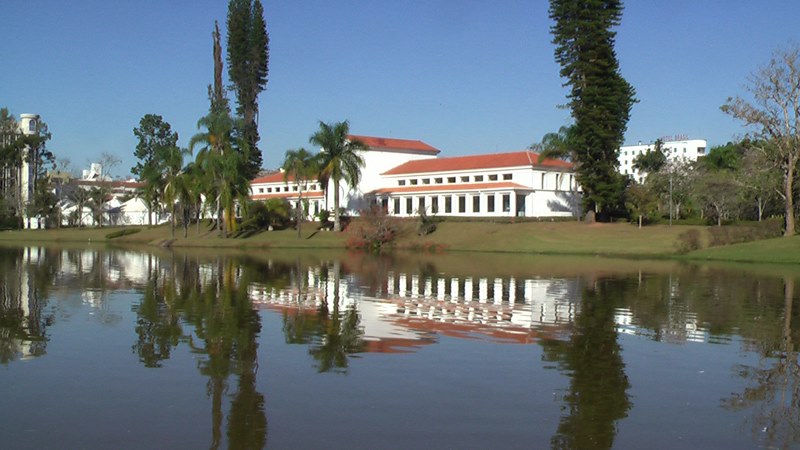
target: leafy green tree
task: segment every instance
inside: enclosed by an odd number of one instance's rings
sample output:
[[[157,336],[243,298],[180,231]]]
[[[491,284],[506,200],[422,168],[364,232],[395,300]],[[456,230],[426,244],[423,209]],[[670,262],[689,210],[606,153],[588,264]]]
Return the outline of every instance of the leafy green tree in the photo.
[[[98,227],[103,227],[103,214],[105,211],[105,207],[109,199],[109,189],[104,186],[94,186],[88,192],[88,205],[91,211],[94,222]]]
[[[611,28],[620,24],[622,5],[621,0],[550,0],[549,16],[555,22],[551,29],[555,51],[555,60],[561,67],[560,74],[570,88],[568,102],[574,121],[575,158],[578,180],[583,190],[584,206],[586,210],[609,214],[616,208],[625,185],[617,171],[619,147],[622,143],[634,98],[634,88],[621,76],[614,48],[615,33]]]
[[[164,171],[164,160],[177,146],[178,136],[177,132],[172,131],[170,124],[159,115],[147,114],[140,119],[139,127],[132,130],[138,141],[134,155],[139,161],[130,171],[145,183],[141,195],[148,207],[148,223],[152,226],[152,213],[158,206],[163,199],[164,185],[163,175]]]
[[[286,150],[285,159],[282,167],[284,175],[284,181],[288,183],[289,178],[294,180],[298,187],[298,192],[296,212],[297,228],[297,237],[301,238],[301,224],[304,219],[305,212],[303,205],[303,191],[308,187],[308,182],[316,176],[319,172],[318,158],[303,148],[293,150]]]
[[[266,87],[268,79],[269,38],[263,13],[263,7],[260,0],[229,0],[227,27],[227,57],[229,78],[236,93],[237,105],[237,114],[243,118],[240,133],[248,145],[240,150],[246,150],[247,166],[247,177],[254,178],[261,168],[262,156],[257,146],[260,139],[257,126],[258,110],[258,96]]]
[[[796,229],[794,195],[794,185],[798,163],[800,159],[800,87],[800,45],[796,44],[785,50],[779,50],[774,53],[769,63],[753,75],[747,88],[752,97],[752,102],[739,97],[731,98],[721,107],[722,111],[741,121],[746,125],[755,128],[754,149],[763,153],[768,161],[782,173],[783,188],[781,194],[784,201],[785,237],[794,236]]]
[[[170,207],[171,213],[171,235],[173,238],[177,219],[179,202],[182,196],[184,199],[189,196],[186,193],[187,187],[185,184],[188,180],[182,176],[183,172],[183,156],[188,153],[188,150],[174,146],[162,149],[163,154],[158,156],[163,168],[163,180],[164,186],[163,197],[166,204]]]
[[[351,187],[357,186],[361,177],[361,169],[365,166],[364,158],[358,153],[368,148],[364,143],[356,139],[349,139],[349,125],[348,121],[329,124],[319,121],[319,130],[310,137],[310,143],[321,147],[318,179],[323,186],[327,187],[328,181],[333,180],[334,216],[334,231],[341,231],[339,199],[340,193],[340,184],[343,179]]]
[[[639,154],[634,160],[632,167],[640,172],[648,173],[647,174],[659,171],[663,167],[667,164],[667,159],[662,148],[663,142],[659,139],[655,141],[653,150],[649,150],[644,153]]]
[[[717,226],[721,226],[723,221],[731,219],[734,213],[739,206],[740,196],[739,184],[737,182],[733,173],[726,170],[713,171],[707,170],[702,170],[697,175],[694,185],[695,191],[695,195],[701,205],[707,212],[709,218],[715,220]]]

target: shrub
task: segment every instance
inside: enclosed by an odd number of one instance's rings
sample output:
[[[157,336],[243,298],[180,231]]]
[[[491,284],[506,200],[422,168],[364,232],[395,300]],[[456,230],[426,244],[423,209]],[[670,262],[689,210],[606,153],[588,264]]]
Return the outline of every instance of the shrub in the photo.
[[[285,228],[290,222],[291,209],[287,201],[279,199],[270,199],[265,202],[253,201],[248,204],[247,212],[242,222],[242,230],[259,230],[271,226],[275,228]]]
[[[424,236],[428,235],[432,233],[437,229],[437,225],[434,219],[427,215],[424,209],[420,209],[418,212],[420,221],[417,228],[417,234],[420,236]]]
[[[678,242],[676,242],[676,246],[679,253],[684,254],[701,248],[700,235],[700,231],[696,229],[691,229],[681,233],[678,237]]]
[[[374,205],[368,209],[360,211],[360,219],[349,229],[351,234],[346,243],[347,247],[351,249],[356,249],[374,252],[380,252],[392,243],[398,235],[400,228],[398,219],[389,215],[381,208],[377,205]]]
[[[770,219],[764,221],[737,225],[733,225],[718,227],[709,227],[708,229],[710,236],[710,246],[721,246],[747,242],[778,237],[782,234],[783,222],[779,219]]]
[[[112,239],[117,238],[123,236],[134,234],[139,232],[142,230],[139,228],[125,228],[106,234],[106,239]]]

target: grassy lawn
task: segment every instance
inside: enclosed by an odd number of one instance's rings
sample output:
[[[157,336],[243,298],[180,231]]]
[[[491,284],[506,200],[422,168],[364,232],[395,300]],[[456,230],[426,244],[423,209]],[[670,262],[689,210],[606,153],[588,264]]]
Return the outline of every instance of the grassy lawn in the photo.
[[[416,221],[406,221],[396,247],[402,249],[427,249],[447,253],[475,252],[650,258],[673,258],[685,260],[702,260],[799,264],[800,260],[800,237],[770,239],[741,244],[703,249],[683,255],[678,255],[676,243],[680,234],[690,229],[699,229],[705,246],[708,235],[704,226],[676,226],[656,225],[639,229],[635,226],[623,223],[589,225],[576,222],[525,222],[513,223],[446,221],[439,223],[436,231],[428,236],[417,236],[415,232]],[[0,243],[26,245],[45,243],[83,243],[121,245],[161,245],[167,242],[173,247],[250,249],[284,249],[343,250],[350,235],[349,231],[338,233],[316,230],[316,224],[304,224],[300,239],[295,230],[265,231],[223,239],[205,223],[198,229],[193,225],[185,239],[181,229],[175,229],[175,238],[171,237],[169,225],[134,227],[141,231],[112,239],[107,238],[107,234],[124,229],[119,227],[12,231],[0,232]]]
[[[794,264],[800,264],[800,235],[787,238],[782,237],[726,246],[708,248],[695,251],[686,255],[689,259],[702,260],[745,262],[760,262]]]

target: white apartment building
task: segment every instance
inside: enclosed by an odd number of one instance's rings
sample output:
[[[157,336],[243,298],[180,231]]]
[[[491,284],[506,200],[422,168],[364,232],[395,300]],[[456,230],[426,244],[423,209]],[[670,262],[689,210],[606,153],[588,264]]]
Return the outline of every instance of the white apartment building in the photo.
[[[693,139],[671,140],[662,139],[662,150],[669,161],[683,160],[686,161],[695,161],[706,154],[707,141],[703,139]],[[619,159],[619,170],[621,174],[630,176],[637,182],[642,183],[646,177],[647,173],[641,173],[632,167],[637,156],[652,151],[655,147],[655,143],[643,144],[640,142],[636,145],[624,146],[620,148],[618,159]]]

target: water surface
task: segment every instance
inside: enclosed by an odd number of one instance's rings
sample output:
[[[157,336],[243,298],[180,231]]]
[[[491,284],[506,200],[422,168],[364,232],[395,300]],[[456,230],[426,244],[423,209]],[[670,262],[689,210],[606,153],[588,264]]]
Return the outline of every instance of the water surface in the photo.
[[[4,448],[750,448],[798,447],[800,393],[797,342],[796,275],[776,267],[712,267],[656,262],[501,255],[401,255],[379,258],[353,254],[265,253],[246,255],[82,249],[0,249],[0,431]]]

